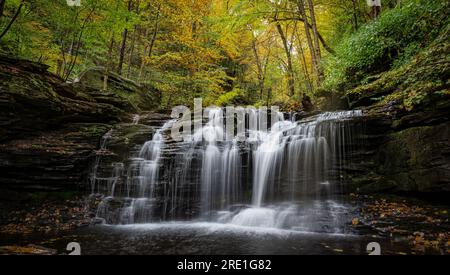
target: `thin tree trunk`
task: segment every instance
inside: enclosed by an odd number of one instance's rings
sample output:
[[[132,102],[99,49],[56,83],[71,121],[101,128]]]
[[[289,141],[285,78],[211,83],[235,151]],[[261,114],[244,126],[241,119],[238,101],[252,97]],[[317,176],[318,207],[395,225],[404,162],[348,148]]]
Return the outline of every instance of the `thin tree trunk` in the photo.
[[[267,95],[266,106],[269,107],[270,105],[270,103],[272,95],[272,88],[268,88]]]
[[[355,31],[358,30],[358,12],[359,14],[356,1],[358,0],[352,0],[353,9],[353,13],[354,27]]]
[[[280,21],[278,22],[285,21],[293,21],[293,20],[302,22],[305,24],[306,22],[307,27],[310,29],[312,29],[311,23],[310,25],[309,22],[302,17],[301,16],[299,17],[281,18],[277,18],[273,20],[276,21]],[[335,55],[335,51],[327,44],[325,40],[320,33],[319,31],[318,33],[318,37],[324,49],[331,54]]]
[[[145,46],[143,54],[140,68],[138,78],[138,82],[142,82],[142,78],[143,72],[145,66],[147,53],[149,46]]]
[[[379,6],[374,6],[373,9],[373,13],[374,19],[377,19],[379,15],[381,12],[381,7]]]
[[[139,33],[140,28],[139,25],[135,25],[134,28],[133,37],[132,39],[130,52],[128,62],[128,66],[127,73],[126,77],[129,78],[131,73],[133,56],[135,47],[136,40]],[[140,4],[140,2],[141,1],[137,0],[136,7],[136,14],[140,15],[139,14],[140,12],[139,8]]]
[[[321,58],[321,52],[319,40],[318,35],[317,23],[316,20],[314,6],[312,2],[312,0],[307,0],[308,5],[310,14],[312,30],[314,41],[313,39],[315,49],[316,59],[316,63],[319,81],[322,82],[323,80],[323,73],[320,66]]]
[[[296,34],[298,42],[298,52],[300,53],[301,61],[305,75],[307,84],[306,85],[307,90],[311,92],[312,90],[312,83],[309,72],[306,60],[304,51],[299,34],[296,31]]]
[[[122,73],[124,58],[125,54],[127,37],[128,33],[128,29],[125,28],[122,34],[122,41],[120,49],[119,60],[118,67],[117,71],[119,75],[122,75]]]
[[[314,43],[317,61],[320,62],[321,56],[321,51],[319,42],[317,24],[315,14],[314,6],[312,2],[312,0],[307,0],[308,5],[310,14],[312,30],[314,39]]]
[[[77,62],[80,51],[81,46],[81,42],[84,32],[84,31],[89,20],[91,18],[97,7],[98,6],[94,6],[87,17],[84,20],[82,25],[80,29],[80,32],[78,36],[78,40],[76,42],[75,54],[74,58],[71,59],[71,62],[68,70],[64,79],[66,81],[68,80]],[[73,51],[71,48],[71,52]],[[74,43],[74,41],[71,42]]]
[[[111,35],[110,44],[108,48],[108,52],[107,65],[106,63],[105,69],[103,81],[103,90],[106,91],[108,87],[108,83],[109,73],[110,67],[112,67],[112,53],[115,41],[114,40],[114,31],[112,31]]]
[[[303,0],[298,0],[297,2],[301,17],[303,18],[304,27],[307,40],[308,46],[310,50],[311,58],[315,74],[318,76],[319,74],[317,70],[318,66],[317,65],[316,55],[312,39],[310,32],[310,29],[306,14],[305,8]]]
[[[130,78],[131,71],[132,65],[132,59],[134,52],[135,44],[138,30],[138,26],[137,25],[133,27],[135,28],[134,29],[133,36],[130,47],[130,52],[128,60],[128,66],[127,71],[126,78]]]
[[[113,49],[115,42],[115,33],[112,29],[110,39],[110,43],[108,49],[107,61],[104,70],[103,86],[103,90],[106,91],[108,88],[108,83],[110,70],[113,70],[113,61],[112,63],[113,58],[112,57]],[[119,8],[119,0],[116,0],[116,4],[115,11],[117,12]],[[115,15],[114,22],[115,24],[116,22],[117,17]]]
[[[155,24],[153,30],[152,36],[150,42],[150,44],[145,48],[144,52],[144,56],[142,59],[141,66],[139,74],[139,81],[142,81],[142,75],[145,64],[146,63],[145,56],[148,56],[148,58],[151,58],[153,51],[154,46],[159,29],[159,25],[160,11],[161,5],[159,5],[157,11],[156,17],[155,20]],[[147,52],[148,49],[148,54]]]
[[[57,62],[56,74],[59,76],[61,76],[62,65],[62,61],[58,59]]]
[[[128,34],[128,30],[129,29],[125,28],[122,34],[122,41],[120,49],[119,60],[118,67],[117,71],[119,75],[122,75],[123,65],[125,56],[126,46]],[[129,0],[128,3],[128,11],[131,11],[132,5],[132,0]]]
[[[259,84],[260,91],[260,95],[259,96],[261,100],[263,95],[264,89],[263,69],[260,57],[258,51],[256,43],[256,38],[254,35],[253,30],[249,30],[252,32],[252,47],[256,62],[258,75],[257,76]]]
[[[154,32],[153,32],[149,47],[148,56],[150,58],[152,56],[154,47],[156,41],[156,37],[159,30],[159,24],[158,20],[160,19],[157,19],[157,21],[155,25]]]
[[[276,25],[276,26],[282,40],[284,49],[286,54],[287,60],[288,79],[288,83],[289,95],[292,96],[295,94],[295,86],[293,68],[291,52],[288,44],[287,39],[283,30],[280,23],[278,21]]]
[[[67,64],[66,57],[64,47],[64,40],[62,37],[60,41],[61,56],[62,60],[59,62],[61,62],[60,67],[57,71],[58,71],[58,77],[59,75],[62,79],[64,76],[65,68],[66,62]]]
[[[4,13],[4,9],[6,1],[7,0],[0,0],[0,20],[1,18],[2,17]]]
[[[21,10],[24,5],[24,0],[22,0],[16,12],[13,17],[10,21],[6,27],[0,35],[0,40],[6,35],[9,30],[20,14]],[[3,0],[5,1],[7,0]],[[2,4],[4,5],[4,3]],[[4,6],[2,7],[4,8]]]
[[[138,82],[141,82],[143,72],[145,65],[147,53],[149,46],[145,44],[143,54],[141,60],[141,62],[138,75]],[[144,35],[144,37],[147,37],[148,33],[148,29],[146,29],[146,31]]]

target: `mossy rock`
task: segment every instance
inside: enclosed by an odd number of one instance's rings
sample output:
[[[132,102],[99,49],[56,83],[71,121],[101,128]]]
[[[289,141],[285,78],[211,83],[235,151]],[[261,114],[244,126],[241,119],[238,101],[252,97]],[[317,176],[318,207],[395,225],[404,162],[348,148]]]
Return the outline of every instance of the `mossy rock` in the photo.
[[[381,164],[378,173],[383,175],[388,179],[396,182],[396,189],[399,191],[424,192],[440,191],[441,190],[449,191],[450,189],[450,154],[450,123],[434,126],[427,126],[410,128],[390,135],[388,142],[381,147],[378,155]]]
[[[107,89],[104,91],[104,84],[105,70],[101,67],[94,67],[83,72],[78,78],[77,84],[91,89],[90,95],[94,97],[98,101],[111,103],[111,98],[117,98],[116,102],[121,101],[129,103],[136,111],[135,112],[155,110],[155,109],[159,108],[161,101],[161,93],[156,89],[148,84],[141,84],[125,78],[112,72],[108,72],[108,78]]]

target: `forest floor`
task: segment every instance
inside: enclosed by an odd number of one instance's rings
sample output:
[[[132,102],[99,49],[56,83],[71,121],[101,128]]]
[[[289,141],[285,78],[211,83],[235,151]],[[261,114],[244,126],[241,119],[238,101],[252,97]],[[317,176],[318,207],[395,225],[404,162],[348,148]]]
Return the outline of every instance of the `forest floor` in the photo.
[[[15,203],[0,201],[1,211],[0,233],[3,235],[10,235],[45,234],[51,234],[90,225],[95,215],[93,209],[92,203],[97,204],[96,200],[92,201],[81,194],[69,199],[55,198],[45,198],[38,200],[35,199],[28,202],[20,203]]]
[[[412,254],[423,254],[431,251],[438,254],[450,254],[450,217],[448,205],[443,205],[422,200],[388,195],[368,195],[350,194],[351,200],[359,204],[360,218],[355,217],[352,221],[352,226],[356,228],[363,226],[368,226],[376,231],[380,235],[393,239],[407,241],[411,247]]]

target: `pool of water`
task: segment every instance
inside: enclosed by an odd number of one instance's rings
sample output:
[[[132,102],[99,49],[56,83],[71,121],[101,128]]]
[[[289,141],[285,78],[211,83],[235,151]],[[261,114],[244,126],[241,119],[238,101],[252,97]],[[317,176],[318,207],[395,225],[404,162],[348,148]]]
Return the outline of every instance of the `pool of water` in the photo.
[[[208,220],[200,219],[192,221],[175,222],[166,222],[124,225],[98,225],[86,227],[62,234],[49,236],[43,235],[25,237],[21,236],[16,239],[8,239],[8,244],[23,245],[34,244],[57,250],[61,254],[67,254],[66,245],[71,242],[78,242],[81,247],[81,253],[85,255],[93,254],[162,255],[278,255],[337,254],[368,254],[367,245],[372,242],[379,242],[383,254],[409,253],[409,247],[404,240],[394,240],[386,237],[382,237],[369,230],[356,229],[351,226],[351,219],[357,215],[356,207],[348,204],[331,200],[313,200],[308,202],[290,203],[283,203],[257,208],[250,206],[237,206],[225,211],[213,212]]]
[[[347,234],[303,232],[299,231],[270,228],[251,227],[217,223],[200,222],[196,223],[173,223],[146,224],[117,226],[100,225],[84,228],[62,235],[45,238],[40,237],[33,243],[57,250],[61,254],[67,253],[66,247],[69,242],[79,242],[83,255],[214,255],[299,255],[318,254],[322,255],[333,254],[368,254],[366,250],[368,244],[373,241],[380,243],[383,254],[394,254],[400,251],[408,253],[408,246],[403,242],[398,242],[378,236]]]

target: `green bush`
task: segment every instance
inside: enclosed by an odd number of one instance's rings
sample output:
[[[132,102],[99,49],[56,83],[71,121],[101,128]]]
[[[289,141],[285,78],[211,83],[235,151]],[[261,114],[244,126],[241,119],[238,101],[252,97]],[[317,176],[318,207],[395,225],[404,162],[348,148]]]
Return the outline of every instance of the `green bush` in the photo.
[[[442,27],[449,23],[449,1],[408,0],[404,1],[404,5],[385,12],[377,19],[363,26],[355,33],[343,39],[336,49],[336,56],[331,56],[324,60],[324,69],[326,78],[324,84],[325,89],[344,91],[364,82],[367,77],[389,70],[394,66],[400,66],[425,47],[436,37]]]

